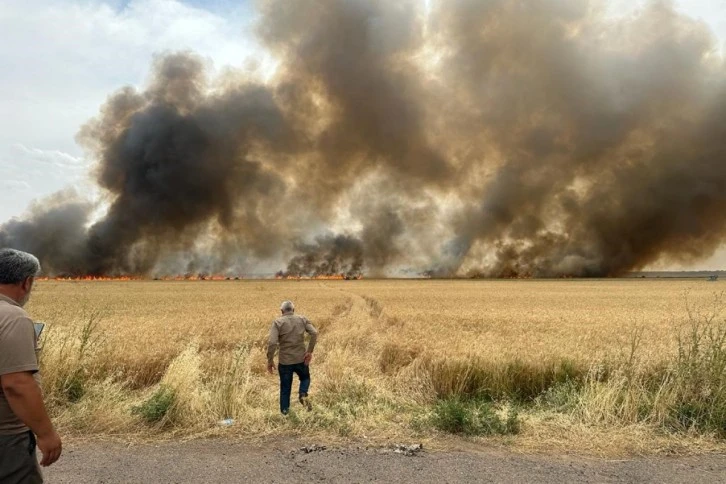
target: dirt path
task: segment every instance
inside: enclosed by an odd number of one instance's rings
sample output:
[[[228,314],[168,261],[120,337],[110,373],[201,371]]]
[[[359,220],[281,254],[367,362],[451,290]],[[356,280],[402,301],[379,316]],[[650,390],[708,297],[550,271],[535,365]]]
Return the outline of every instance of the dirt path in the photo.
[[[645,482],[662,483],[691,482],[695,483],[726,482],[726,456],[713,455],[693,457],[658,457],[616,461],[565,457],[521,455],[497,449],[484,449],[480,451],[442,452],[419,451],[411,455],[398,454],[391,449],[366,449],[357,447],[302,450],[303,443],[292,441],[279,441],[255,444],[216,439],[187,442],[129,446],[106,442],[76,442],[68,445],[61,460],[46,471],[47,483],[243,483],[376,482],[418,483],[491,482],[553,482],[604,483]]]

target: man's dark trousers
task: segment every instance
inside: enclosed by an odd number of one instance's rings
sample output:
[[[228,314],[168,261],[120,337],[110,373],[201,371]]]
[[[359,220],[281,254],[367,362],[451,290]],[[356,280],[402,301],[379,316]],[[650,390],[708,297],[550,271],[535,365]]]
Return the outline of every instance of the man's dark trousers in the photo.
[[[43,477],[36,456],[36,443],[34,435],[31,432],[27,431],[22,433],[14,435],[0,435],[0,483],[5,484],[39,484],[43,482]]]
[[[300,381],[299,392],[300,395],[307,394],[310,386],[310,377],[309,366],[302,363],[287,365],[278,364],[278,370],[280,378],[280,409],[283,414],[287,414],[289,410],[293,379],[293,374],[297,374]]]

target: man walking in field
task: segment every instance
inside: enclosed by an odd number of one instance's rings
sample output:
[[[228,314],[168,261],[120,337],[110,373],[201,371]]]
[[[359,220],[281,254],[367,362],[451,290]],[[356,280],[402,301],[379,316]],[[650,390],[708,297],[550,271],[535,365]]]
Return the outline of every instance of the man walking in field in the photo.
[[[33,255],[10,249],[0,249],[0,484],[21,484],[42,483],[43,479],[36,456],[36,442],[42,453],[41,466],[50,466],[60,457],[62,449],[61,439],[55,430],[47,414],[38,380],[38,364],[36,355],[37,339],[33,322],[22,308],[29,298],[35,277],[40,271],[40,264]]]
[[[310,378],[309,366],[317,339],[317,330],[306,317],[294,315],[294,304],[290,301],[284,301],[281,306],[282,316],[274,321],[270,330],[267,355],[268,359],[268,371],[271,375],[274,371],[274,356],[279,346],[279,362],[278,369],[280,380],[280,409],[283,415],[288,415],[293,379],[293,374],[297,374],[300,381],[299,392],[299,402],[310,411],[311,407],[308,397]],[[306,331],[310,336],[308,346],[305,348],[304,337]]]

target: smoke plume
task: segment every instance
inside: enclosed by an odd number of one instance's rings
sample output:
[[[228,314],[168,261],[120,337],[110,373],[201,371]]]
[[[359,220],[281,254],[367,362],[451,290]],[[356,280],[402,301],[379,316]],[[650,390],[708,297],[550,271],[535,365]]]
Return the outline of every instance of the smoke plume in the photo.
[[[319,237],[314,244],[307,244],[296,248],[300,253],[289,262],[287,271],[278,273],[278,276],[290,277],[335,275],[340,274],[350,278],[360,275],[363,263],[363,249],[359,240],[348,236],[336,236],[334,237]]]
[[[37,253],[48,273],[70,275],[154,274],[197,271],[227,273],[284,265],[287,275],[347,274],[393,275],[414,272],[446,276],[616,276],[658,261],[689,262],[710,256],[723,243],[726,228],[726,66],[711,32],[702,24],[677,12],[669,2],[657,1],[624,18],[610,16],[600,2],[580,0],[457,0],[436,2],[368,0],[269,0],[259,3],[261,18],[255,34],[278,63],[274,76],[264,82],[254,73],[238,71],[210,79],[204,61],[188,51],[156,57],[152,77],[143,90],[127,87],[110,96],[97,117],[82,127],[77,139],[97,162],[92,175],[104,194],[105,215],[93,218],[95,207],[81,195],[65,192],[35,203],[24,217],[0,225],[0,244]]]

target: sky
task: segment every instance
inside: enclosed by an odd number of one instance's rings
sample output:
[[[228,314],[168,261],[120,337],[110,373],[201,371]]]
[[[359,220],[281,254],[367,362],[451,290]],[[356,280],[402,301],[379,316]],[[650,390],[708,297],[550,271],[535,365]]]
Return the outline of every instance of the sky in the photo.
[[[251,1],[210,0],[1,0],[0,5],[0,64],[3,68],[0,72],[0,223],[23,213],[32,201],[68,187],[94,195],[88,175],[93,160],[87,159],[74,138],[80,126],[94,116],[109,94],[126,85],[144,85],[154,55],[174,50],[193,50],[206,58],[213,69],[219,70],[227,66],[243,67],[262,54],[251,33],[256,19]],[[674,3],[682,11],[707,23],[722,45],[726,45],[726,0],[678,0]],[[628,0],[613,0],[608,3],[612,15],[625,15],[643,2]],[[693,268],[726,268],[726,248],[715,257]]]

